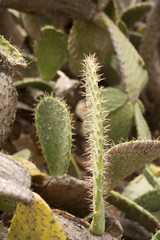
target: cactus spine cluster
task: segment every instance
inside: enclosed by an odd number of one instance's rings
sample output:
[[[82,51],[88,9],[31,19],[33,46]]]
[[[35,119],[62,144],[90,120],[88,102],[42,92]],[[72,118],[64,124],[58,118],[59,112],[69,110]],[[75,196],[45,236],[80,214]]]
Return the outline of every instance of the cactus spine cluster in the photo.
[[[98,87],[99,75],[98,77],[97,72],[99,67],[94,56],[95,55],[86,57],[83,63],[84,64],[83,73],[83,77],[85,82],[86,96],[87,119],[87,123],[89,131],[89,136],[88,136],[90,152],[90,157],[92,166],[93,176],[93,219],[90,226],[90,230],[93,234],[98,235],[103,235],[105,228],[105,219],[103,195],[103,160],[104,154],[103,131],[103,113],[101,105],[102,101],[100,91]]]

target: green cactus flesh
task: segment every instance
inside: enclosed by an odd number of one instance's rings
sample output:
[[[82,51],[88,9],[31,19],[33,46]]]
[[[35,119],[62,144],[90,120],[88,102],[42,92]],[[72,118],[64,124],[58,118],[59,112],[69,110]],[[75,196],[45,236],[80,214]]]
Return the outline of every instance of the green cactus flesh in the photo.
[[[150,162],[154,160],[160,156],[160,141],[153,140],[138,140],[136,141],[128,142],[117,145],[113,147],[107,151],[107,156],[105,164],[105,186],[104,190],[107,194],[115,187],[120,183],[120,181],[132,173],[138,168],[144,166],[145,164]]]
[[[67,172],[71,155],[71,145],[72,141],[71,126],[70,116],[67,108],[65,104],[61,101],[52,97],[46,97],[41,100],[36,109],[35,116],[35,122],[38,135],[41,146],[51,175],[54,178]]]
[[[143,174],[142,174],[138,176],[130,182],[124,190],[122,194],[123,196],[128,198],[129,199],[133,201],[140,196],[146,193],[151,190],[153,190],[153,186],[151,185]]]
[[[131,28],[134,24],[134,23],[142,18],[144,14],[150,11],[153,6],[153,3],[151,2],[141,2],[143,3],[138,3],[132,6],[130,6],[124,9],[121,14],[121,18],[126,24],[128,28]]]
[[[135,123],[137,131],[137,132],[139,139],[148,140],[152,139],[151,138],[151,133],[149,129],[148,125],[142,114],[142,113],[139,103],[137,102],[134,106],[134,113]]]
[[[110,40],[103,31],[92,23],[82,20],[77,20],[79,21],[75,21],[71,29],[68,40],[69,61],[69,65],[71,70],[74,74],[79,75],[81,71],[82,67],[81,62],[84,58],[84,54],[96,53],[97,56],[102,63],[106,54],[106,53],[112,49],[112,46]]]
[[[11,66],[15,66],[18,65],[24,67],[26,67],[27,66],[25,61],[22,56],[15,47],[14,47],[6,40],[5,40],[3,36],[0,36],[0,58],[1,58],[5,61],[9,63]]]
[[[93,176],[93,218],[90,227],[91,232],[96,235],[101,235],[104,233],[105,227],[104,205],[103,198],[103,180],[102,182],[103,164],[104,153],[103,146],[103,113],[101,105],[102,99],[98,85],[99,76],[97,74],[98,66],[95,59],[93,54],[93,56],[88,56],[84,61],[84,67],[83,72],[85,84],[86,94],[86,100],[87,118],[89,130],[89,135],[88,137],[90,149],[90,156],[92,168]]]
[[[146,165],[144,169],[143,168],[143,173],[149,183],[154,187],[156,187],[154,188],[160,187],[160,179],[156,177],[153,173],[150,168],[150,166]]]
[[[103,104],[103,108],[110,113],[116,110],[124,105],[127,101],[127,95],[120,90],[115,88],[109,87],[102,89]]]
[[[118,28],[109,18],[108,16],[103,13],[99,13],[95,15],[94,21],[95,23],[104,29],[104,31],[109,32],[112,43],[117,56],[120,70],[123,88],[124,91],[127,95],[129,100],[133,103],[137,100],[142,90],[146,84],[148,79],[148,75],[146,70],[145,69],[144,63],[141,57],[138,53],[134,47],[124,35]]]
[[[126,213],[126,217],[130,219],[138,222],[148,230],[152,232],[156,230],[156,229],[160,227],[160,223],[152,214],[142,207],[133,201],[123,196],[117,192],[113,191],[111,191],[110,195],[107,199],[109,202],[117,207],[122,211]]]
[[[37,58],[37,62],[39,71],[41,76],[42,76],[43,80],[49,81],[50,80],[56,75],[57,70],[59,70],[62,66],[64,64],[67,52],[67,39],[66,35],[62,32],[55,29],[51,26],[45,26],[42,30],[43,37],[41,41],[37,41],[36,45],[35,46],[35,54]]]
[[[135,199],[135,202],[143,207],[149,211],[154,212],[158,211],[160,208],[160,200],[159,202],[160,196],[160,188],[155,188],[157,189],[152,189],[154,190],[149,191],[141,196],[139,196],[139,197]]]
[[[39,79],[29,78],[25,78],[25,80],[18,81],[14,82],[14,86],[15,86],[17,90],[22,89],[29,86],[35,88],[39,89],[50,94],[52,93],[54,96],[55,91],[54,87],[50,84],[49,83]]]
[[[110,128],[108,132],[109,139],[114,141],[114,143],[119,143],[120,139],[121,140],[127,139],[130,133],[133,121],[133,106],[131,102],[127,102],[125,105],[113,112],[108,115],[108,123],[110,124]],[[108,109],[103,108],[106,110]]]

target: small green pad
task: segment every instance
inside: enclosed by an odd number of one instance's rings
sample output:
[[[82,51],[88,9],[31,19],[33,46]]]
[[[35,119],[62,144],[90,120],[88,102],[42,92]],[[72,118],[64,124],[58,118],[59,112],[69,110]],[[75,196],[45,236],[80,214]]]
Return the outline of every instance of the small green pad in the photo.
[[[4,37],[0,35],[0,58],[4,60],[5,61],[6,61],[12,66],[14,66],[18,65],[24,67],[26,67],[27,66],[25,61],[22,56],[16,48],[11,45],[8,41],[4,39]]]
[[[72,136],[71,131],[71,125],[70,116],[67,108],[65,104],[61,101],[52,97],[46,97],[41,100],[36,109],[35,116],[35,122],[37,131],[42,149],[44,153],[45,157],[51,176],[54,178],[67,172],[71,155]]]
[[[43,36],[42,40],[37,42],[35,46],[35,54],[37,58],[37,62],[39,71],[41,76],[42,76],[43,80],[49,81],[50,80],[56,75],[57,70],[59,70],[62,66],[65,61],[66,56],[67,52],[67,38],[65,34],[62,31],[58,30],[51,26],[46,26],[42,28],[42,32]]]
[[[53,212],[48,205],[38,194],[34,193],[34,200],[30,205],[26,205],[20,202],[17,206],[15,214],[11,222],[11,225],[8,232],[8,239],[11,240],[17,240],[21,239],[26,240],[30,239],[33,240],[47,240],[51,239],[53,240],[55,239],[66,240],[66,238],[61,229],[59,225]]]

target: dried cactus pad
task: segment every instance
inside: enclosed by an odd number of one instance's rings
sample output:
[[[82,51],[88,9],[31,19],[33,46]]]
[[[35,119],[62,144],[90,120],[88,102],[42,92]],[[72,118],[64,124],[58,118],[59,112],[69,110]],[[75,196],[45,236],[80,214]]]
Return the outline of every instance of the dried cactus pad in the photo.
[[[13,124],[15,118],[17,103],[17,94],[16,90],[12,85],[12,78],[8,75],[2,72],[0,74],[0,148],[2,148],[10,132],[12,124]]]
[[[21,203],[19,203],[17,207],[16,212],[12,220],[10,230],[9,228],[8,236],[9,240],[17,240],[21,239],[26,240],[30,239],[33,240],[50,240],[48,239],[57,240],[65,240],[66,238],[61,229],[56,219],[54,214],[48,205],[38,194],[34,193],[34,200],[31,204],[26,206],[25,204]]]
[[[17,49],[10,44],[7,40],[5,40],[3,36],[0,36],[0,58],[7,62],[12,66],[14,66],[18,65],[24,67],[26,67],[27,66],[25,61],[22,56]]]
[[[31,178],[25,169],[18,163],[12,158],[2,153],[0,153],[0,202],[0,209],[4,211],[11,212],[15,210],[16,205],[18,201],[22,201],[26,203],[30,203],[33,199],[33,196],[31,190],[30,192]]]

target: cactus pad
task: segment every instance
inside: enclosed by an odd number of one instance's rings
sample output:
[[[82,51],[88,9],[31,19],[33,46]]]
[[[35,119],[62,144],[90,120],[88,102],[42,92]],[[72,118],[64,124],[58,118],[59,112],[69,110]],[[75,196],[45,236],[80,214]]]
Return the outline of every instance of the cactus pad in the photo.
[[[160,222],[149,212],[142,207],[137,204],[131,200],[123,196],[117,192],[113,191],[111,191],[111,193],[107,200],[112,204],[119,208],[122,211],[126,213],[126,217],[130,219],[138,222],[148,230],[150,231],[154,231],[156,229],[160,227]]]
[[[41,146],[51,175],[54,178],[67,172],[71,155],[72,136],[71,131],[71,125],[70,116],[67,108],[65,104],[61,101],[52,97],[46,97],[41,100],[36,109],[35,116],[35,122],[38,135]]]
[[[16,90],[12,85],[12,78],[8,75],[2,72],[0,74],[0,149],[2,148],[5,142],[8,137],[11,130],[11,127],[14,121],[16,112],[17,104],[17,94]]]
[[[128,28],[131,28],[134,24],[134,23],[142,18],[144,14],[150,11],[153,6],[153,3],[151,2],[143,2],[135,4],[132,6],[130,6],[124,9],[121,14],[121,19],[124,21]]]
[[[104,110],[109,111],[107,112],[111,113],[124,105],[127,101],[127,95],[120,90],[115,88],[109,87],[105,88],[102,91],[103,102],[103,106]]]
[[[14,66],[18,65],[24,67],[26,67],[27,66],[25,61],[22,56],[15,47],[12,46],[8,41],[3,38],[5,37],[0,36],[0,58],[7,62],[12,66]]]
[[[41,76],[42,76],[43,80],[49,81],[50,80],[56,75],[57,70],[59,70],[62,66],[65,61],[66,56],[67,52],[67,39],[66,35],[62,32],[57,30],[51,26],[45,26],[42,30],[42,34],[43,36],[41,41],[37,41],[35,48],[35,54],[37,58],[37,62],[39,71]]]
[[[108,132],[108,135],[110,139],[114,141],[114,143],[118,143],[121,139],[127,139],[130,133],[133,121],[133,106],[131,102],[127,102],[125,105],[113,112],[108,115],[108,120],[109,118],[108,124],[110,124],[110,128]]]
[[[8,232],[8,236],[9,240],[17,240],[21,238],[21,239],[26,240],[30,239],[35,240],[42,240],[57,239],[66,240],[66,238],[61,229],[56,219],[54,214],[48,205],[38,194],[34,193],[34,200],[31,205],[26,205],[20,202],[17,206],[15,214],[11,222],[11,225]]]
[[[135,123],[137,131],[138,137],[141,139],[146,140],[150,140],[151,138],[151,133],[149,129],[148,125],[142,114],[142,113],[139,103],[137,102],[134,106],[134,113]]]
[[[104,151],[103,132],[103,110],[101,105],[102,101],[102,96],[98,87],[99,76],[97,73],[99,67],[94,56],[94,55],[85,58],[83,65],[83,71],[84,83],[86,91],[86,108],[88,116],[87,117],[89,133],[88,140],[90,148],[90,154],[91,168],[93,175],[93,219],[91,223],[90,228],[91,232],[96,235],[101,235],[104,233],[105,227],[104,203],[103,200],[103,182],[102,178],[103,168]]]
[[[105,174],[105,187],[104,191],[105,191],[107,195],[110,191],[110,190],[117,186],[119,182],[132,173],[139,167],[141,167],[159,157],[160,157],[160,141],[153,140],[142,140],[138,141],[139,140],[136,141],[128,142],[117,145],[113,147],[109,150],[107,152],[107,156],[105,164],[105,168],[106,170],[104,174]]]
[[[103,31],[92,23],[82,20],[77,20],[79,21],[75,21],[70,32],[68,41],[69,61],[69,65],[71,70],[74,74],[79,75],[81,71],[82,67],[81,62],[84,58],[84,54],[91,54],[96,53],[96,55],[102,63],[106,54],[112,47],[110,40]]]
[[[103,13],[100,13],[95,16],[94,22],[101,26],[106,32],[109,32],[112,43],[117,56],[120,70],[123,88],[124,91],[127,95],[129,100],[133,103],[136,101],[145,85],[146,85],[148,79],[148,75],[146,69],[145,71],[145,66],[143,60],[134,47],[124,35],[118,28],[109,18],[108,16]]]

